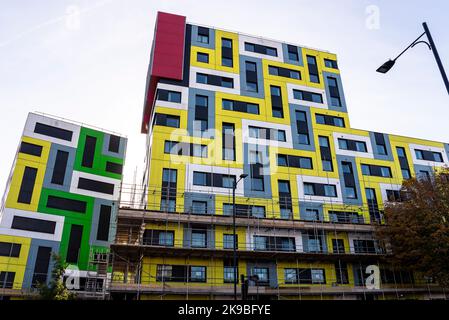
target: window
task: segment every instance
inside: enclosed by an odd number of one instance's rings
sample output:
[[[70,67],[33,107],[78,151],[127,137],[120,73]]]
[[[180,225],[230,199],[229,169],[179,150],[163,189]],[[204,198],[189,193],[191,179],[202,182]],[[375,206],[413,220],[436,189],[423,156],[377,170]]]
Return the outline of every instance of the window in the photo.
[[[288,45],[288,56],[289,60],[295,61],[299,61],[298,48],[294,46]]]
[[[279,193],[286,193],[290,194],[290,192],[289,181],[285,181],[279,180],[278,183]]]
[[[369,165],[362,164],[361,167],[363,176],[364,175],[371,175],[370,169]]]
[[[223,99],[222,102],[222,109],[227,110],[234,110],[234,101],[226,99]]]
[[[193,152],[192,156],[197,157],[207,158],[208,150],[206,145],[193,144]]]
[[[277,56],[277,49],[275,48],[265,46],[251,43],[245,42],[244,47],[245,47],[245,51],[253,52],[257,53],[264,54],[272,56]]]
[[[191,237],[191,246],[193,247],[204,248],[207,246],[206,241],[206,231],[204,231],[192,230]]]
[[[365,142],[356,141],[355,144],[356,142],[356,151],[361,152],[367,152],[366,146]]]
[[[325,66],[328,68],[338,69],[338,66],[336,61],[334,60],[328,59],[324,59]]]
[[[165,182],[172,183],[176,183],[177,179],[177,170],[175,169],[168,169],[164,168],[163,171],[163,176],[162,181]]]
[[[279,69],[278,67],[270,66],[269,67],[269,73],[270,75],[274,75],[278,76],[279,74]]]
[[[381,173],[382,177],[391,177],[391,172],[390,168],[386,167],[381,167],[380,170],[381,168]]]
[[[310,183],[304,183],[304,194],[307,195],[315,195],[314,185]]]
[[[344,254],[345,253],[344,240],[342,239],[332,239],[333,253],[342,254],[342,253]]]
[[[190,279],[188,279],[192,282],[206,282],[206,267],[202,266],[190,266]]]
[[[324,185],[324,188],[325,196],[330,197],[335,197],[337,196],[336,191],[336,187],[333,185]]]
[[[388,167],[373,165],[361,164],[362,174],[365,175],[371,176],[386,177],[392,177],[391,173],[391,169]]]
[[[330,148],[329,147],[329,142],[328,138],[323,136],[319,136],[319,143],[320,147]]]
[[[160,210],[164,212],[175,212],[176,210],[176,201],[175,199],[163,198],[161,200],[161,206]]]
[[[335,264],[336,276],[337,284],[349,284],[349,282],[348,271],[346,262],[342,262],[340,261],[336,263]]]
[[[334,117],[334,125],[338,127],[345,127],[344,123],[344,119],[339,117]]]
[[[21,248],[21,244],[19,243],[0,242],[0,258],[1,256],[6,257],[19,257],[20,255]]]
[[[23,174],[22,181],[20,186],[19,193],[17,201],[18,203],[29,204],[30,204],[32,199],[33,191],[35,184],[38,170],[35,168],[30,167],[26,166]]]
[[[251,177],[251,190],[256,191],[264,191],[264,187],[263,178],[253,177]]]
[[[174,244],[174,232],[172,231],[166,231],[168,232],[160,231],[158,237],[158,241],[159,245],[166,246],[173,246]]]
[[[307,62],[308,66],[309,74],[310,81],[314,83],[318,83],[320,82],[319,79],[318,69],[315,57],[307,55]]]
[[[366,143],[362,141],[351,140],[347,139],[338,138],[338,144],[340,149],[353,151],[362,152],[367,152],[367,150]]]
[[[192,213],[195,214],[207,214],[207,202],[205,201],[194,201],[196,200],[192,201]]]
[[[297,269],[289,268],[285,268],[284,271],[284,280],[286,284],[293,284],[298,283]]]
[[[387,155],[386,145],[385,147],[385,145],[381,145],[379,144],[376,149],[377,149],[378,154],[383,155]]]
[[[223,143],[222,152],[222,156],[223,160],[226,160],[235,161],[235,143],[234,128],[234,124],[227,123],[223,123],[222,126],[222,145]]]
[[[278,154],[277,159],[277,165],[280,166],[286,166],[286,167],[288,166],[287,161],[287,155],[284,155]]]
[[[197,40],[197,41],[201,43],[208,44],[209,42],[209,37],[205,35],[198,35]]]
[[[232,48],[232,41],[231,39],[223,38],[222,39],[222,47],[231,48]]]
[[[312,278],[312,283],[317,284],[321,284],[325,283],[325,277],[324,270],[322,269],[313,269],[311,270]]]
[[[275,48],[266,47],[266,54],[272,56],[277,56],[277,49]]]
[[[281,91],[280,87],[276,86],[270,86],[270,92],[272,96],[281,96]]]
[[[267,250],[267,242],[268,238],[265,236],[254,236],[254,249],[257,250]]]
[[[327,171],[329,172],[333,171],[333,167],[332,162],[331,160],[322,160],[323,171]]]
[[[345,193],[347,198],[352,199],[356,199],[357,197],[357,196],[356,192],[355,187],[345,187]]]
[[[235,183],[235,176],[223,176],[222,185],[223,188],[230,188],[232,189]]]
[[[411,175],[410,177],[410,171],[406,169],[401,169],[401,174],[402,172],[403,179],[408,180],[406,179],[410,179]]]
[[[198,27],[197,41],[201,43],[208,44],[209,42],[209,29],[204,27]]]
[[[248,61],[246,61],[245,64],[246,71],[256,72],[257,71],[257,67],[256,63]]]
[[[222,77],[221,80],[221,86],[224,87],[229,88],[233,88],[234,86],[234,84],[233,79],[229,78],[226,78]]]
[[[294,89],[293,91],[293,95],[294,99],[307,101],[317,103],[323,103],[323,99],[321,94],[307,91],[302,90],[298,90]]]
[[[265,207],[261,206],[252,206],[251,209],[251,213],[252,217],[261,218],[265,218]]]
[[[209,55],[205,53],[197,52],[197,61],[200,62],[205,63],[209,63]]]
[[[181,94],[180,92],[168,91],[168,100],[169,102],[180,103],[181,101]]]
[[[233,66],[233,62],[232,58],[222,57],[222,66],[231,67]]]
[[[198,95],[196,95],[195,98],[195,106],[204,107],[208,107],[208,96]]]
[[[290,70],[289,73],[289,77],[293,79],[301,80],[301,76],[299,71],[294,70]]]
[[[254,44],[245,42],[244,47],[245,45],[245,51],[255,52],[255,46]]]
[[[325,124],[325,116],[320,114],[316,114],[316,123],[319,124]]]
[[[287,141],[286,140],[286,138],[285,131],[281,130],[277,130],[277,140],[283,142]]]
[[[283,219],[292,219],[293,215],[292,217],[292,212],[290,208],[286,207],[281,207],[280,210],[280,218]]]
[[[253,114],[259,114],[259,106],[258,104],[248,103],[246,104],[247,108],[247,112]],[[257,86],[256,89],[257,91]]]
[[[21,143],[19,152],[35,156],[40,157],[42,152],[42,146],[22,141]]]
[[[0,288],[3,289],[12,289],[14,285],[15,273],[15,272],[0,271]]]
[[[44,124],[37,122],[35,125],[34,132],[39,134],[48,136],[63,140],[70,141],[72,140],[73,132],[71,131],[52,126]]]
[[[269,269],[267,268],[254,267],[253,269],[253,273],[252,274],[258,277],[258,281],[256,281],[260,284],[264,284],[269,282]]]
[[[317,209],[306,209],[305,212],[305,214],[303,218],[308,221],[320,221],[321,219],[320,220],[319,210]]]
[[[170,115],[166,114],[156,113],[155,116],[154,124],[156,125],[172,127],[177,128],[179,128],[180,124],[180,117],[175,115]]]
[[[402,158],[406,158],[405,151],[405,149],[401,147],[398,147],[396,148],[398,157]]]
[[[331,100],[331,105],[337,107],[341,107],[341,101],[336,78],[330,77],[328,77],[328,83]]]
[[[224,283],[234,283],[234,267],[232,266],[224,266]]]
[[[63,185],[66,172],[69,154],[67,151],[59,150],[57,150],[57,152],[52,176],[51,183],[61,185]]]
[[[226,249],[233,249],[234,247],[234,235],[232,234],[223,234],[223,248]],[[238,240],[237,239],[236,243],[237,247],[238,245]],[[238,235],[236,235],[236,240],[237,238],[238,239]]]
[[[194,172],[193,175],[193,183],[194,185],[203,186],[207,186],[207,174],[204,172]]]
[[[197,83],[208,84],[208,76],[206,74],[198,73],[197,72],[196,81]]]
[[[248,81],[246,83],[246,90],[250,92],[258,92],[258,86],[256,82]]]

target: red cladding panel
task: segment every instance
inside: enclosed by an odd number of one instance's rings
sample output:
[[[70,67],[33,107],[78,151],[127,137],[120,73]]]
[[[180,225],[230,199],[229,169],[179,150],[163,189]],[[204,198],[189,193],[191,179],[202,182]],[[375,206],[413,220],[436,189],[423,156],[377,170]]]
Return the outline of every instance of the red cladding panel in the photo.
[[[152,64],[149,69],[150,74],[147,77],[148,81],[147,86],[146,99],[142,121],[142,133],[148,132],[147,126],[149,122],[151,114],[151,110],[155,95],[157,85],[159,78],[167,78],[175,80],[183,80],[183,74],[184,53],[185,41],[185,37],[186,17],[162,12],[158,12],[156,23],[153,47],[152,56]]]

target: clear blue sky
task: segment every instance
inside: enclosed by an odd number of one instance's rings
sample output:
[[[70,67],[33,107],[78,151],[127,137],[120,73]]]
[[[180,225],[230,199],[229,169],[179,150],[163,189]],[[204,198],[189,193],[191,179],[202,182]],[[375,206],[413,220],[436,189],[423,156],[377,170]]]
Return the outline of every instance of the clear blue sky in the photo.
[[[258,35],[331,51],[338,55],[345,93],[352,127],[449,142],[449,100],[431,53],[425,46],[419,45],[402,57],[388,76],[375,73],[376,68],[388,58],[393,57],[421,33],[423,20],[428,22],[444,63],[449,72],[449,2],[442,0],[423,1],[303,0],[286,1],[238,0],[203,1],[195,0],[163,1],[139,0],[104,0],[64,1],[0,0],[0,141],[2,153],[0,159],[0,194],[6,182],[28,111],[41,111],[120,132],[128,136],[129,145],[125,170],[125,182],[131,183],[135,166],[141,174],[144,159],[145,137],[139,133],[146,77],[155,18],[158,10],[186,15],[188,21]],[[372,8],[379,11],[378,25],[372,17]]]

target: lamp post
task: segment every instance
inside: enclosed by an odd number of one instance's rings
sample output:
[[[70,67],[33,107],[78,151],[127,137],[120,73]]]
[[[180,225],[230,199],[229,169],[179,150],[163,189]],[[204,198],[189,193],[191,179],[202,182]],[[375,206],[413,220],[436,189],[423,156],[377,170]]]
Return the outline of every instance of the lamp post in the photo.
[[[237,280],[238,282],[237,273],[237,251],[236,230],[236,210],[235,197],[235,193],[237,186],[238,182],[248,176],[248,174],[241,174],[238,180],[234,181],[233,186],[233,263],[234,279],[233,277],[234,283],[234,300],[237,300]]]
[[[447,91],[449,95],[449,82],[442,63],[437,50],[429,29],[425,21],[422,24],[425,31],[405,49],[395,58],[392,61],[391,59],[387,61],[375,71],[386,74],[394,65],[397,59],[402,55],[409,49],[414,47],[416,44],[421,43],[426,44],[431,51],[432,51],[440,72]],[[425,35],[426,35],[428,42],[423,40],[419,40]]]

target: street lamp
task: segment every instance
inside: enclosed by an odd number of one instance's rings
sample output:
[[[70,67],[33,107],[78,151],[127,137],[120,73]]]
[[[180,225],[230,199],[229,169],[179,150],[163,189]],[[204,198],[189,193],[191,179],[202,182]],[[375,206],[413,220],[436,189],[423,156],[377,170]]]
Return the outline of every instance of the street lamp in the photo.
[[[247,174],[241,174],[238,180],[234,181],[233,186],[233,256],[234,284],[234,300],[237,300],[237,280],[238,282],[237,275],[237,250],[236,231],[236,210],[235,197],[235,193],[237,186],[238,182],[240,182],[240,180],[244,179],[249,175]]]
[[[394,65],[397,59],[409,49],[414,47],[416,44],[421,43],[426,44],[433,53],[445,85],[446,89],[449,95],[449,82],[443,66],[436,47],[426,22],[422,23],[424,30],[424,32],[414,41],[395,58],[396,59],[386,61],[383,65],[379,67],[376,71],[380,73],[387,73]],[[428,42],[420,40],[425,34],[427,36]]]

